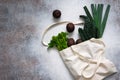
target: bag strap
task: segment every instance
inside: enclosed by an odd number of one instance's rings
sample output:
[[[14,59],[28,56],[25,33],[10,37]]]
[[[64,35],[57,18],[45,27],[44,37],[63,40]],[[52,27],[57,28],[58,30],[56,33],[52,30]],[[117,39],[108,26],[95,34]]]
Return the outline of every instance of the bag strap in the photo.
[[[85,23],[81,22],[78,22],[74,23],[70,21],[61,21],[63,22],[58,22],[51,25],[46,28],[45,31],[43,31],[41,42],[44,46],[48,46],[48,42],[47,44],[44,40],[45,33],[46,34],[51,28],[56,27],[59,25],[70,23],[73,23],[75,25],[83,25]]]
[[[90,75],[89,73],[89,76],[84,74],[85,70],[89,67],[91,62],[92,62],[94,61],[89,61],[87,66],[83,69],[82,73],[81,73],[83,77],[88,78],[92,78],[96,73],[96,72],[100,65],[101,60],[101,56],[99,54],[99,59],[97,60],[96,65],[94,68],[93,66],[94,70]]]

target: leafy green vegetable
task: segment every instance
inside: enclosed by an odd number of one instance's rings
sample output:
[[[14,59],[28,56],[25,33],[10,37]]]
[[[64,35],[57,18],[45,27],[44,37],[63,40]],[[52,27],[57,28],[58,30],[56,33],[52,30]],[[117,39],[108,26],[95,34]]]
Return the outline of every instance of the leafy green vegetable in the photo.
[[[48,48],[56,47],[59,51],[64,49],[68,47],[67,44],[67,35],[69,35],[65,32],[63,32],[59,33],[57,36],[53,36],[52,39],[48,45],[50,46]]]
[[[103,26],[101,30],[101,34],[102,36],[106,25],[107,20],[110,9],[110,5],[108,5],[108,6],[105,13],[101,26]]]
[[[110,5],[107,6],[104,16],[103,15],[103,9],[104,5],[102,4],[97,4],[99,5],[93,4],[91,4],[91,7],[92,13],[91,15],[87,7],[85,5],[84,9],[86,13],[87,16],[83,15],[80,15],[80,18],[83,18],[84,22],[85,22],[83,30],[82,28],[77,29],[79,30],[78,31],[80,35],[80,36],[83,41],[88,40],[91,38],[101,38],[104,32],[104,31],[106,24],[108,16],[110,9]]]

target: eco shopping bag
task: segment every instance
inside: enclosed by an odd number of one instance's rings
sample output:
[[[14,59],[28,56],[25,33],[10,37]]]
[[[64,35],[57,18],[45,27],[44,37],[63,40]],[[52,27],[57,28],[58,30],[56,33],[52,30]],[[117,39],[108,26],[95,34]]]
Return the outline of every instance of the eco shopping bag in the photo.
[[[60,52],[61,57],[63,60],[65,64],[74,77],[75,79],[76,80],[101,80],[105,78],[107,76],[116,72],[116,69],[113,63],[104,57],[104,52],[105,46],[104,42],[100,39],[95,39],[93,38],[89,40],[78,44],[76,45],[74,45],[61,51]]]

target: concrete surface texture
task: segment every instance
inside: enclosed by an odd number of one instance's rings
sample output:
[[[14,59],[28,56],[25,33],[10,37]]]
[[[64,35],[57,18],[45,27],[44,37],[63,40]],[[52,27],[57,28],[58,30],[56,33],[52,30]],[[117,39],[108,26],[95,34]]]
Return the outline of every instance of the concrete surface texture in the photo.
[[[91,3],[102,3],[106,5],[109,4],[111,5],[111,8],[108,20],[104,34],[103,39],[106,44],[106,51],[105,56],[114,63],[118,71],[116,74],[112,75],[105,79],[106,80],[120,80],[120,40],[120,15],[119,17],[120,11],[120,0],[0,0],[0,80],[74,80],[73,78],[65,66],[57,51],[52,49],[49,51],[46,50],[48,49],[41,44],[41,39],[42,33],[48,25],[55,23],[59,21],[63,21],[67,20],[75,22],[78,21],[82,21],[78,18],[80,14],[85,14],[83,8],[86,4],[89,8]],[[46,39],[45,37],[46,42],[47,40],[49,41],[51,36],[61,30],[65,30],[65,25],[63,25],[59,28],[55,28],[48,32],[49,35],[46,34]],[[62,11],[62,15],[60,19],[58,20],[53,19],[52,14],[53,9],[58,9]],[[75,34],[78,32],[77,31],[73,33]]]

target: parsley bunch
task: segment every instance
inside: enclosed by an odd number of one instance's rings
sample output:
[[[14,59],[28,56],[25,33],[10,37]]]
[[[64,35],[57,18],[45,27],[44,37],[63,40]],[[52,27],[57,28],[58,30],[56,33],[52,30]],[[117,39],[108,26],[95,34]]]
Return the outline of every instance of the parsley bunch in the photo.
[[[62,32],[57,35],[58,36],[53,36],[52,39],[48,45],[49,45],[48,49],[49,48],[55,47],[60,51],[68,47],[67,44],[67,35],[69,35],[65,32]]]

